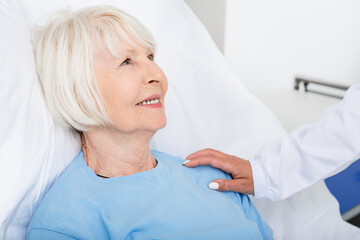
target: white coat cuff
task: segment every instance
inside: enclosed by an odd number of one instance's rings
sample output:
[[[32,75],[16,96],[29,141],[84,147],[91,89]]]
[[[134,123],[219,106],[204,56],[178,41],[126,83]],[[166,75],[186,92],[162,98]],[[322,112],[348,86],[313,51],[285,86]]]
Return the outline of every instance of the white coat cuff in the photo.
[[[254,186],[254,197],[257,198],[263,198],[270,199],[269,192],[270,186],[269,177],[267,172],[261,161],[257,159],[253,160],[255,161],[250,161],[251,166],[252,170]]]

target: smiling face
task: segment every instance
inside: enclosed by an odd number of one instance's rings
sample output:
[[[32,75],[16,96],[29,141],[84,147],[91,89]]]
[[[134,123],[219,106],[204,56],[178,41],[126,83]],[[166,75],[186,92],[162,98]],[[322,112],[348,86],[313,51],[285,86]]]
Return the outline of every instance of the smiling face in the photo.
[[[154,61],[154,54],[152,50],[136,43],[132,44],[120,40],[119,46],[121,46],[115,58],[106,47],[100,47],[97,51],[94,61],[94,67],[96,79],[100,92],[103,98],[106,110],[113,123],[110,127],[117,131],[124,133],[130,133],[138,131],[156,131],[166,126],[166,119],[164,105],[164,98],[167,91],[167,80],[164,73]]]

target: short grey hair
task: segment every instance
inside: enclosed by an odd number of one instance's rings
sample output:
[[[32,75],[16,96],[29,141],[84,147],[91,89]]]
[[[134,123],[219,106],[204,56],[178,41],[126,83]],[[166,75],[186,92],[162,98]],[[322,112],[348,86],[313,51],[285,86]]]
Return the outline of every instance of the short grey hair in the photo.
[[[86,131],[95,126],[110,124],[111,120],[106,112],[103,100],[96,82],[94,70],[94,57],[101,41],[114,57],[116,57],[120,39],[132,45],[136,42],[143,46],[155,51],[155,43],[151,34],[138,20],[126,13],[112,6],[95,6],[73,11],[68,8],[57,12],[49,18],[44,27],[36,27],[33,32],[33,44],[37,71],[45,100],[49,110],[55,120],[66,127],[71,127],[79,131]]]

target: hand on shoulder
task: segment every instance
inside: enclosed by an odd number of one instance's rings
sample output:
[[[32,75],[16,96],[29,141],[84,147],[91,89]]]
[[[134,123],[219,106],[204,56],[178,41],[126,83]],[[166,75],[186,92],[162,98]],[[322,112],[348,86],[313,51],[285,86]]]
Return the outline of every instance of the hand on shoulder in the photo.
[[[254,194],[254,186],[251,166],[249,161],[232,155],[226,154],[222,152],[212,149],[204,149],[199,151],[198,151],[191,154],[185,158],[187,160],[182,164],[187,167],[195,167],[201,165],[209,165],[222,170],[230,174],[233,179],[232,180],[220,179],[215,179],[209,184],[209,188],[219,191],[232,191],[247,194]]]

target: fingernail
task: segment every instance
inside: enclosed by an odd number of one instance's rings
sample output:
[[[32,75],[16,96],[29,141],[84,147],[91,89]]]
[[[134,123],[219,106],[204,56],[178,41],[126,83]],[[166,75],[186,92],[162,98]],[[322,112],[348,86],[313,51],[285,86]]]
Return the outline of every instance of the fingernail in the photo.
[[[190,160],[186,160],[181,164],[185,164],[189,162],[190,162]]]
[[[208,186],[210,189],[215,190],[219,189],[219,184],[216,182],[211,182]]]

